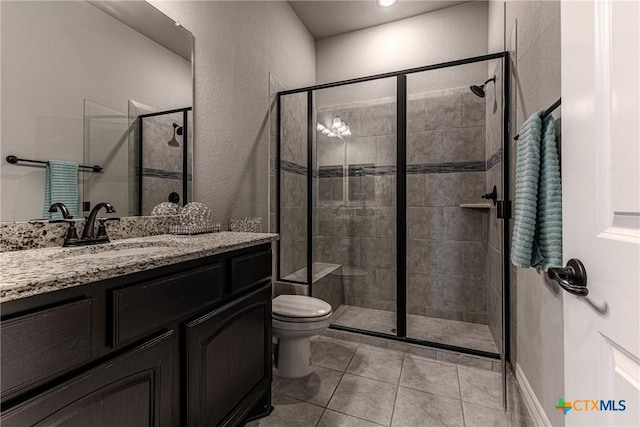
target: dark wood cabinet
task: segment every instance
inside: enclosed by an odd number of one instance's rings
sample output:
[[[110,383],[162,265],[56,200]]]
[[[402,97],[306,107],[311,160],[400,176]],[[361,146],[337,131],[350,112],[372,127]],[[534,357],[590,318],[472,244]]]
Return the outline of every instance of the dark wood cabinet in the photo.
[[[171,406],[172,332],[168,332],[106,362],[3,412],[1,419],[2,426],[28,426],[32,425],[79,426],[95,427],[100,426],[159,426],[170,425],[171,415]]]
[[[187,369],[187,413],[189,426],[237,425],[247,415],[247,411],[257,404],[264,395],[271,378],[271,296],[270,286],[264,286],[256,291],[228,305],[213,311],[191,322],[186,325]]]
[[[270,411],[271,365],[271,280],[270,243],[145,271],[103,281],[3,303],[0,327],[2,426],[49,425],[74,426],[241,426],[247,418],[265,415]]]

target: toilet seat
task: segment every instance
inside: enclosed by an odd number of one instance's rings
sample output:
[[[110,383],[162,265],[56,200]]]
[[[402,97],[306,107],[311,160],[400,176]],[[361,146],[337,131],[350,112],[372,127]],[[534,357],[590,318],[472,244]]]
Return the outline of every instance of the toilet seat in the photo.
[[[332,307],[327,303],[319,299],[311,297],[299,295],[281,295],[272,300],[272,313],[273,319],[285,322],[307,323],[308,322],[320,322],[332,316]]]
[[[325,320],[331,318],[333,313],[332,312],[320,317],[312,317],[308,318],[298,317],[290,317],[278,315],[274,313],[272,315],[272,320],[277,320],[282,322],[297,323],[303,323],[320,322]]]

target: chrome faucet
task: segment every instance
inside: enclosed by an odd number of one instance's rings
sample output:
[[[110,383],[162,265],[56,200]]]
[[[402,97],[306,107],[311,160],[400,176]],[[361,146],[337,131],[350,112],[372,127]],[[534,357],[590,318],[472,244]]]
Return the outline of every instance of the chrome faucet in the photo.
[[[54,213],[58,210],[60,211],[64,219],[72,219],[73,217],[69,212],[67,207],[62,203],[58,202],[52,204],[48,211],[48,212],[53,213]]]
[[[87,241],[96,239],[94,228],[94,224],[98,213],[100,209],[104,207],[107,213],[115,213],[116,211],[113,206],[109,203],[105,202],[101,202],[94,206],[85,222],[85,226],[82,235],[81,240]],[[104,237],[108,243],[108,239],[105,232]]]

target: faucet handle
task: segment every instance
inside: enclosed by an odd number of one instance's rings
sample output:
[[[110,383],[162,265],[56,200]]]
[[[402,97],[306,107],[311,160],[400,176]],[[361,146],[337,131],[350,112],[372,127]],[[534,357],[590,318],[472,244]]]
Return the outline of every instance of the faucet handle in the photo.
[[[75,226],[75,220],[69,219],[60,219],[58,220],[50,220],[49,223],[67,223],[69,226],[64,242],[63,246],[68,246],[79,240],[76,227]]]
[[[98,219],[99,225],[96,237],[96,239],[99,239],[104,238],[108,240],[108,238],[106,230],[106,222],[109,221],[120,221],[120,218],[116,217],[112,217],[114,218],[100,218]]]

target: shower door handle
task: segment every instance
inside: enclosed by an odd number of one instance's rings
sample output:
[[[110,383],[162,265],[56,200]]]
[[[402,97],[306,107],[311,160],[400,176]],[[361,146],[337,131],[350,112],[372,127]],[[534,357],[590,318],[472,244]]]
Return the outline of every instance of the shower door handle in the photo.
[[[509,200],[498,200],[496,203],[496,212],[497,218],[502,219],[511,219],[511,201]]]

